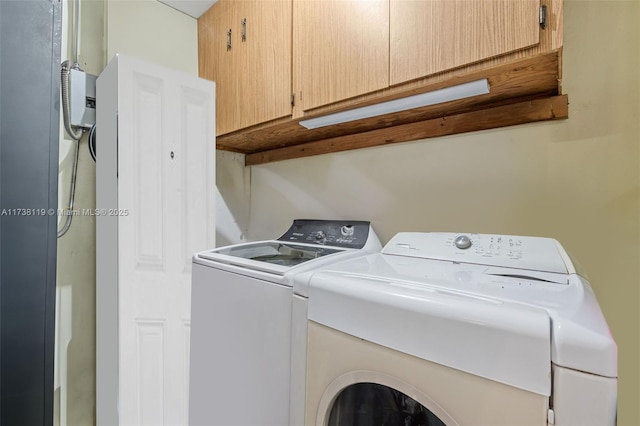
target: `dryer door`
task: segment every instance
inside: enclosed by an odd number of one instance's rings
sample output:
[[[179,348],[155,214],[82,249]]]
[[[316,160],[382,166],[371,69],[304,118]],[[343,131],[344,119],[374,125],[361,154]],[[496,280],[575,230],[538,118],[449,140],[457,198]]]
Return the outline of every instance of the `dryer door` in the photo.
[[[414,426],[445,426],[444,422],[431,411],[419,402],[400,391],[387,386],[376,383],[356,383],[343,389],[336,399],[329,412],[327,426],[356,425],[391,425]]]

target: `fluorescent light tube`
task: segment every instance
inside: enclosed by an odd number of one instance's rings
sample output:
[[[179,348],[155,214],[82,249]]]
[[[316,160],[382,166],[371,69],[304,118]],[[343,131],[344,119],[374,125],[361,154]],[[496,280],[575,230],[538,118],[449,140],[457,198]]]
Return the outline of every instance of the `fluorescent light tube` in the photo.
[[[487,79],[482,79],[403,98],[336,113],[301,121],[298,123],[308,129],[313,129],[377,116],[442,103],[489,93],[489,84]]]

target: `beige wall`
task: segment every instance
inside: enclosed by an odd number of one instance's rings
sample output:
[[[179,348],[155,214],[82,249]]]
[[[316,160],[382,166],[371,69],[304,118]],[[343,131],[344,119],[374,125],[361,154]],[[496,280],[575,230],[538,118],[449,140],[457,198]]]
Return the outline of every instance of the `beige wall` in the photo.
[[[79,215],[75,217],[67,234],[58,240],[58,259],[57,282],[59,298],[57,322],[59,348],[57,359],[61,386],[56,393],[56,425],[95,425],[95,217]],[[99,75],[108,61],[117,52],[127,53],[186,72],[197,74],[197,25],[196,20],[154,0],[80,0],[81,19],[79,64],[87,73]],[[95,209],[95,164],[88,154],[86,134],[81,142],[74,210]],[[67,205],[73,158],[73,143],[63,137],[60,144],[59,208]],[[73,20],[66,12],[72,8],[74,1],[64,1],[65,21],[63,25],[63,58],[73,59],[73,46],[71,39]],[[97,142],[98,156],[100,140],[98,135]]]
[[[295,217],[370,219],[384,243],[398,231],[457,231],[549,236],[558,239],[586,268],[619,348],[619,425],[640,425],[638,384],[640,380],[638,343],[640,335],[638,311],[640,299],[640,177],[640,53],[639,42],[640,1],[587,1],[565,0],[564,91],[570,96],[569,120],[534,124],[395,145],[286,161],[250,167],[250,201],[236,207],[236,219],[248,230],[248,239],[271,238],[285,230]],[[225,199],[239,200],[247,192],[241,184],[218,187]],[[217,160],[229,165],[231,155]]]
[[[109,60],[117,53],[124,53],[131,54],[168,67],[193,74],[197,74],[197,21],[193,18],[154,0],[107,0],[107,56]]]
[[[55,394],[55,425],[89,425],[94,423],[95,391],[95,217],[74,215],[69,231],[58,240],[56,329],[57,333],[56,367],[59,386]],[[103,46],[104,22],[104,0],[80,2],[80,37],[78,63],[83,71],[97,76],[105,66],[105,52]],[[80,142],[74,210],[95,209],[95,165],[88,152],[86,132]],[[68,136],[61,125],[59,183],[59,209],[67,208],[73,164],[75,145]],[[63,5],[63,40],[62,59],[68,59],[74,64],[73,13],[73,1],[65,1]],[[64,222],[62,217],[59,223],[60,229]]]

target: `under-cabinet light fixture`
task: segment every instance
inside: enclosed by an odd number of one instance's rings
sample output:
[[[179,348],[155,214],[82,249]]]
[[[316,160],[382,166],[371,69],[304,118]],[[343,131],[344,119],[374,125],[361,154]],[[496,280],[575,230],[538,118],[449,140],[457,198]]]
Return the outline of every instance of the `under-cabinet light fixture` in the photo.
[[[305,120],[299,122],[300,125],[308,129],[313,129],[377,116],[447,102],[462,99],[489,93],[489,84],[487,78],[478,80],[428,92],[403,98],[349,110]]]

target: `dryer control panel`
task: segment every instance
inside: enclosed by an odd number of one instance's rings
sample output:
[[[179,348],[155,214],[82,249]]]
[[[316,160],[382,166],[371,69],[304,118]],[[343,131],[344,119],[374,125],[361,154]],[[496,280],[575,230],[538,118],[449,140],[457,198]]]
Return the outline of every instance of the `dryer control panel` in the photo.
[[[359,249],[363,248],[366,244],[370,236],[370,223],[366,221],[344,221],[322,220],[296,219],[286,233],[277,240],[284,241],[312,244]]]
[[[567,253],[557,240],[551,238],[523,236],[464,233],[398,233],[384,248],[382,253],[388,254],[484,265],[564,274],[576,272],[574,265]]]

